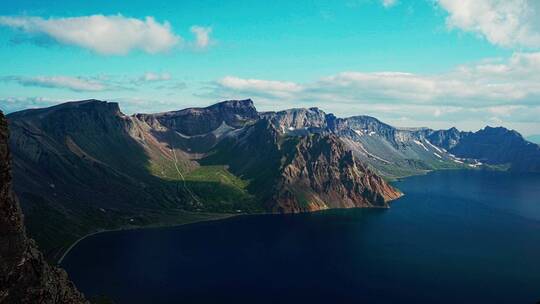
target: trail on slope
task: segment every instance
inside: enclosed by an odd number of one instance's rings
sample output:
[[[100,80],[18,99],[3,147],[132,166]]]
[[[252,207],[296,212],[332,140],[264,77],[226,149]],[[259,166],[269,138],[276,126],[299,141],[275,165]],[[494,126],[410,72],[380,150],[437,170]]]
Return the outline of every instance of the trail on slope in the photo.
[[[175,151],[174,147],[171,143],[171,149],[173,153],[174,157],[174,165],[177,172],[182,181],[182,183],[183,187],[186,191],[192,198],[197,204],[202,205],[202,204],[198,198],[196,196],[189,188],[182,173],[181,172],[178,167],[178,160]]]

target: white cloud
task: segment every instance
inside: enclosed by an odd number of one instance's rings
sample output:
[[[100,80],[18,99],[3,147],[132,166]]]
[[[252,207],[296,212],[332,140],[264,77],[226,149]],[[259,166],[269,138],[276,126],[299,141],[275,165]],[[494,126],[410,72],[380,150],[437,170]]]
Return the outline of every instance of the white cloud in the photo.
[[[404,126],[450,127],[457,122],[466,128],[479,128],[489,122],[492,117],[497,117],[506,125],[521,129],[527,133],[534,128],[540,129],[540,57],[540,53],[515,53],[508,59],[485,60],[477,63],[459,66],[447,72],[427,75],[402,72],[372,72],[350,71],[324,77],[314,81],[302,83],[282,81],[243,78],[232,76],[228,76],[217,81],[207,96],[216,99],[255,98],[262,110],[277,110],[289,107],[305,107],[318,106],[342,116],[368,114]]]
[[[46,107],[54,105],[58,103],[68,101],[66,100],[60,101],[42,97],[16,97],[11,96],[7,97],[0,97],[0,110],[5,113],[9,113],[25,109]]]
[[[189,30],[194,34],[196,39],[195,44],[196,47],[201,49],[205,48],[209,46],[211,42],[210,35],[212,31],[212,27],[192,26]]]
[[[19,17],[0,16],[0,25],[11,27],[30,34],[45,35],[62,44],[73,45],[88,49],[103,55],[124,55],[133,50],[141,50],[148,53],[157,53],[167,51],[180,42],[182,38],[173,32],[168,22],[160,23],[155,21],[154,17],[147,17],[143,20],[116,15],[109,16],[99,15],[63,18],[46,18],[25,16]]]
[[[516,53],[506,61],[484,62],[468,65],[459,66],[450,72],[432,75],[427,75],[399,72],[360,72],[356,71],[344,72],[322,78],[317,81],[302,84],[293,82],[253,79],[246,79],[230,76],[223,78],[217,82],[217,91],[236,92],[244,95],[261,96],[272,96],[281,98],[330,102],[337,101],[355,103],[359,102],[370,103],[396,104],[400,103],[411,104],[455,105],[467,106],[473,103],[478,106],[492,106],[510,104],[538,104],[540,97],[540,53]]]
[[[87,91],[103,91],[109,89],[107,85],[100,81],[81,77],[61,76],[42,76],[32,77],[10,76],[0,78],[1,81],[16,82],[24,86],[30,86],[50,88],[62,88],[78,92]]]
[[[257,92],[257,94],[268,94],[277,97],[285,97],[292,96],[293,93],[301,92],[303,87],[293,82],[274,81],[270,80],[246,79],[231,76],[227,76],[218,81],[218,83],[221,87],[241,92],[248,93],[246,94]]]
[[[162,73],[146,72],[144,75],[139,78],[139,81],[148,82],[166,81],[171,80],[171,75],[168,73]]]
[[[397,3],[397,0],[382,0],[382,2],[383,6],[387,8],[393,6]]]
[[[80,77],[58,75],[50,76],[36,76],[32,77],[24,76],[6,76],[0,77],[0,82],[9,82],[16,83],[23,86],[34,87],[65,89],[76,92],[120,91],[125,90],[134,91],[143,86],[154,84],[159,84],[161,89],[180,89],[186,87],[185,83],[173,79],[169,73],[165,72],[160,73],[154,72],[147,72],[139,76],[113,75],[101,75],[89,77]]]
[[[490,43],[505,47],[521,47],[540,48],[540,1],[536,0],[463,0],[459,1],[453,0],[437,0],[440,6],[448,12],[447,25],[451,28],[457,28],[462,30],[479,34],[486,38]]]

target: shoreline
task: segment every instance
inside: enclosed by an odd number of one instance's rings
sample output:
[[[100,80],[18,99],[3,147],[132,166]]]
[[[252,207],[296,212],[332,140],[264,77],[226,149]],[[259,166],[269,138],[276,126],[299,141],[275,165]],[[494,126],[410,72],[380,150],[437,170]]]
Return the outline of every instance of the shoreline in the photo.
[[[58,260],[56,260],[56,265],[60,266],[63,260],[76,245],[88,237],[102,233],[119,231],[138,230],[146,229],[167,228],[176,227],[204,222],[220,221],[221,220],[242,216],[263,215],[287,215],[308,214],[322,212],[331,210],[360,209],[389,209],[392,202],[406,195],[402,192],[401,195],[397,198],[388,202],[388,206],[353,207],[349,208],[332,208],[319,210],[288,213],[283,214],[274,212],[251,213],[229,214],[214,214],[221,216],[214,218],[202,219],[189,222],[172,224],[160,224],[144,226],[123,227],[114,229],[105,229],[89,233],[79,238],[70,245],[62,254]]]
[[[143,226],[122,227],[113,229],[104,229],[96,231],[86,234],[79,238],[70,245],[55,262],[59,267],[64,259],[69,253],[78,243],[91,236],[99,234],[108,232],[123,231],[148,229],[165,228],[177,227],[186,225],[199,223],[204,222],[218,221],[235,217],[243,215],[251,215],[249,214],[218,214],[221,216],[214,218],[202,219],[189,222],[182,223],[160,224],[153,225]]]

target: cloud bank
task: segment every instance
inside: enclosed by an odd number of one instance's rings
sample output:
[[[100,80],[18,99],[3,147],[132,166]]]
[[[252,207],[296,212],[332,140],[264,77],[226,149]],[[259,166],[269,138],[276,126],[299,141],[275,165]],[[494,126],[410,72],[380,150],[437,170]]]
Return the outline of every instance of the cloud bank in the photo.
[[[366,114],[375,116],[400,126],[417,126],[446,127],[457,122],[471,129],[478,128],[486,124],[501,124],[529,131],[540,126],[540,53],[522,53],[516,52],[508,60],[496,59],[486,60],[472,64],[458,66],[450,71],[443,73],[427,75],[395,71],[383,72],[346,71],[304,83],[286,81],[244,78],[233,76],[228,76],[216,81],[206,97],[221,99],[254,97],[265,110],[274,110],[289,107],[299,107],[322,106],[326,110],[344,116]]]
[[[216,82],[216,87],[217,92],[280,98],[296,100],[311,100],[319,102],[375,102],[385,104],[404,104],[456,106],[467,106],[473,103],[479,106],[492,106],[518,103],[523,104],[537,104],[540,97],[540,52],[538,53],[516,53],[506,61],[495,60],[459,66],[447,73],[429,75],[425,75],[402,72],[373,72],[349,71],[328,76],[309,83],[299,83],[283,81],[255,79],[248,79],[232,76],[225,77]]]
[[[152,17],[147,17],[143,20],[116,15],[109,16],[99,15],[63,18],[46,18],[25,16],[19,17],[0,16],[0,25],[13,28],[29,34],[44,35],[51,38],[61,44],[72,45],[88,49],[103,55],[125,55],[134,49],[153,54],[167,51],[181,42],[182,38],[173,32],[168,22],[159,23]]]
[[[15,82],[25,86],[29,86],[49,88],[59,88],[66,89],[77,92],[82,92],[103,91],[109,89],[109,86],[100,81],[81,77],[61,76],[41,76],[33,77],[11,76],[1,77],[0,80],[6,82]]]
[[[462,0],[458,1],[452,0],[437,0],[439,6],[448,12],[448,16],[446,20],[448,27],[460,29],[464,31],[476,33],[484,37],[492,44],[504,47],[517,47],[540,48],[540,1],[534,0]]]

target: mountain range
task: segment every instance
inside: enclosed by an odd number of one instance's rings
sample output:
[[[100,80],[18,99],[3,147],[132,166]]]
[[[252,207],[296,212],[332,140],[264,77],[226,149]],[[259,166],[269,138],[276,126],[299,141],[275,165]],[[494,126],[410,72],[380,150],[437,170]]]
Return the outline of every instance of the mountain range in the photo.
[[[292,213],[337,208],[368,207],[389,207],[389,202],[403,195],[389,183],[393,179],[443,169],[489,169],[540,172],[540,147],[524,139],[519,133],[503,128],[487,127],[477,132],[464,132],[453,128],[446,130],[396,128],[369,116],[340,118],[316,108],[291,109],[277,112],[258,112],[251,100],[228,100],[205,108],[192,108],[164,113],[124,115],[117,104],[93,99],[67,103],[47,108],[26,110],[9,114],[10,146],[13,156],[14,189],[21,201],[29,232],[51,259],[57,259],[78,237],[101,230],[184,223],[226,214],[270,212],[275,213]]]

